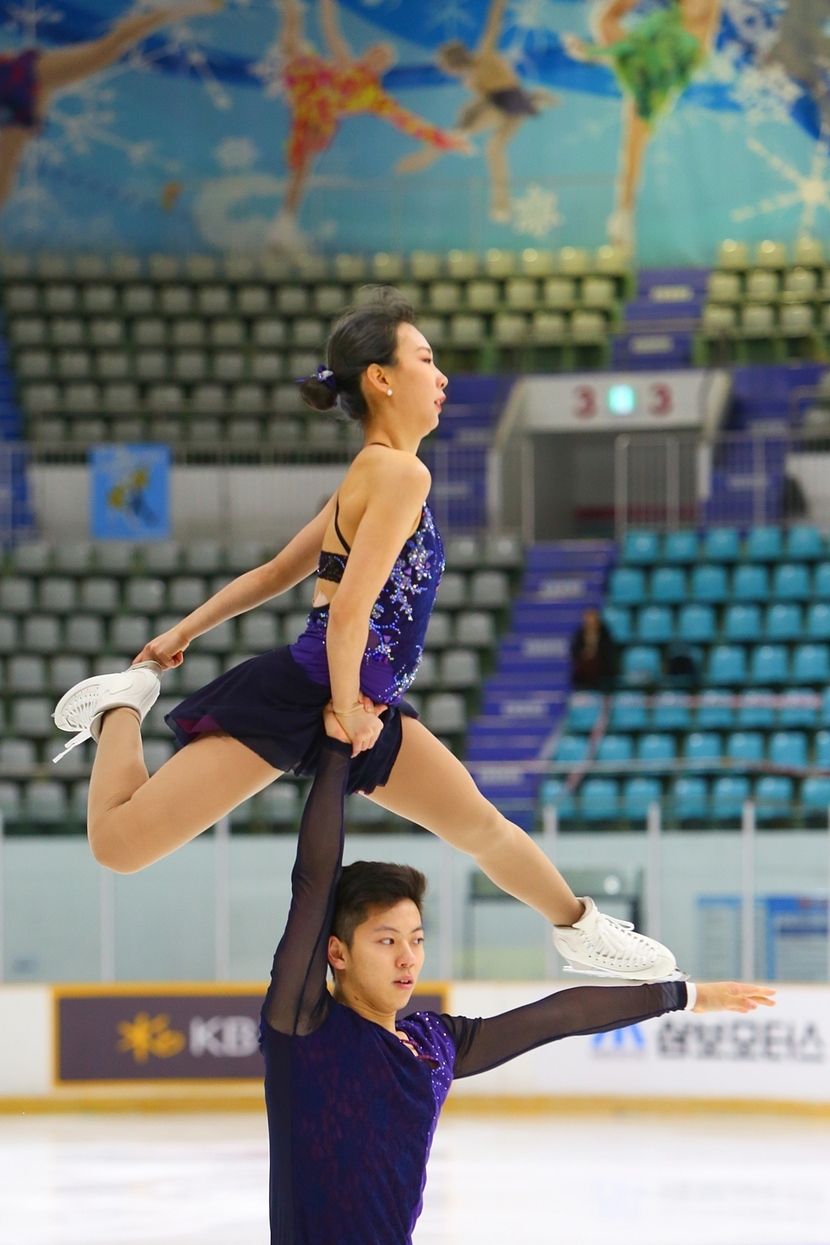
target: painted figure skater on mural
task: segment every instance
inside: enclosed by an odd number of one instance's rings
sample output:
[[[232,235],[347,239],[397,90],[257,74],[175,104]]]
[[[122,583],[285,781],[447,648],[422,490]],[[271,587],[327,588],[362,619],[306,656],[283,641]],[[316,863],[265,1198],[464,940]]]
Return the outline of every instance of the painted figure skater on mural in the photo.
[[[789,0],[781,13],[774,44],[762,55],[761,65],[766,66],[779,66],[796,82],[803,87],[816,106],[819,116],[821,135],[826,140],[830,134],[830,35],[827,24],[830,13],[826,0]]]
[[[338,18],[336,0],[319,0],[319,19],[329,56],[320,55],[304,34],[301,0],[281,0],[282,22],[278,45],[283,60],[282,79],[285,98],[292,116],[286,150],[288,182],[281,211],[271,227],[268,240],[275,249],[291,252],[307,249],[307,244],[296,222],[314,160],[330,146],[344,117],[367,113],[379,117],[406,134],[440,151],[470,152],[468,139],[441,129],[400,105],[380,84],[383,77],[396,61],[394,48],[387,42],[373,44],[356,56],[343,35]]]
[[[542,109],[557,106],[559,97],[543,88],[526,89],[510,61],[497,50],[507,0],[492,0],[483,34],[475,47],[470,49],[461,40],[454,40],[438,48],[437,63],[446,74],[460,79],[476,98],[459,113],[457,131],[466,135],[489,133],[485,148],[490,184],[489,216],[495,222],[508,223],[511,217],[510,175],[506,149],[527,119],[538,116]],[[410,173],[426,169],[444,153],[434,145],[398,160],[397,172]]]
[[[195,16],[216,12],[224,6],[224,0],[181,0],[181,2],[156,9],[152,12],[125,17],[114,24],[107,34],[97,39],[51,50],[29,49],[13,55],[0,55],[0,207],[6,202],[13,191],[21,158],[28,143],[37,136],[48,117],[49,100],[52,95],[102,71],[155,31],[166,25]]]
[[[541,912],[553,926],[556,945],[575,969],[646,981],[664,979],[677,971],[674,957],[666,948],[599,912],[592,900],[579,900],[533,839],[486,800],[461,762],[419,720],[403,697],[415,677],[444,564],[443,547],[426,499],[432,481],[417,453],[421,440],[438,426],[447,383],[424,336],[415,326],[413,308],[397,291],[384,287],[363,292],[367,301],[345,312],[331,331],[326,364],[302,384],[302,396],[316,411],[329,411],[336,404],[362,427],[365,440],[336,493],[318,514],[273,560],[238,577],[171,629],[147,644],[128,671],[87,679],[63,696],[54,714],[58,728],[77,733],[69,747],[92,736],[98,743],[89,790],[88,834],[98,861],[120,873],[140,870],[198,835],[286,772],[314,774],[326,736],[322,716],[328,701],[353,749],[347,787],[466,851],[499,887]],[[181,749],[150,778],[144,762],[140,723],[159,695],[161,674],[180,663],[194,638],[317,574],[306,630],[293,645],[244,661],[186,699],[166,716]]]
[[[616,75],[624,97],[622,147],[615,209],[608,222],[608,239],[615,244],[633,250],[635,238],[634,220],[644,157],[658,122],[674,105],[710,54],[720,23],[720,0],[670,0],[629,27],[623,24],[624,18],[639,6],[640,0],[611,0],[601,10],[596,22],[597,42],[592,43],[567,35],[562,40],[569,54],[576,59],[608,62]]]
[[[479,1074],[558,1039],[622,1028],[674,1011],[747,1013],[774,1004],[774,990],[750,984],[673,982],[608,988],[585,986],[558,991],[527,1005],[483,1020],[425,1010],[397,1019],[408,1006],[424,963],[423,898],[427,879],[409,866],[361,860],[342,869],[345,792],[348,786],[351,750],[347,736],[329,707],[318,769],[301,821],[287,926],[274,956],[270,986],[262,1010],[261,1043],[265,1064],[265,1092],[270,1140],[270,1245],[409,1245],[421,1209],[428,1160],[438,1118],[453,1080]],[[335,980],[333,994],[326,988],[329,967]]]

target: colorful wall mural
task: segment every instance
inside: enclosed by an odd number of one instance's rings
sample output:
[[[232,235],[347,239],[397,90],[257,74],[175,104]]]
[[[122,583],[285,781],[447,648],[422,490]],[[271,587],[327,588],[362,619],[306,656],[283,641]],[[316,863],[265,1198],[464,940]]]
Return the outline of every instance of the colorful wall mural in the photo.
[[[642,265],[711,263],[720,239],[826,235],[830,224],[830,0],[454,0],[138,0],[0,0],[0,245],[9,250],[274,251],[392,250],[618,244],[631,247]]]

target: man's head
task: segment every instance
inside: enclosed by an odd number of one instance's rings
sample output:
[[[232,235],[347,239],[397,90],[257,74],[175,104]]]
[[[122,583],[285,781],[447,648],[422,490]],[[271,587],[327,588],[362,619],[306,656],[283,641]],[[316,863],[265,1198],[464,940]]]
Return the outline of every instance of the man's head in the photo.
[[[337,889],[334,914],[328,948],[328,959],[334,973],[337,993],[345,1003],[357,1002],[380,1016],[393,1014],[408,1003],[419,977],[424,962],[424,938],[422,908],[426,882],[424,875],[410,866],[360,861],[344,868]]]
[[[437,51],[436,58],[439,67],[445,72],[451,75],[458,75],[464,73],[471,68],[475,61],[475,54],[460,40],[453,40],[440,46]]]

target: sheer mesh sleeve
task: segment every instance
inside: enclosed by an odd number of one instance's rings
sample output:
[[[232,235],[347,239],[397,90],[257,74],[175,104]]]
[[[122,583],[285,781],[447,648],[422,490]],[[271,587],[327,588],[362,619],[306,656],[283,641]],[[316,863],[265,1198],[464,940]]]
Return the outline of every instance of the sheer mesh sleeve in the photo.
[[[321,752],[317,773],[303,812],[292,879],[292,899],[286,928],[274,957],[270,985],[263,1008],[263,1018],[270,1027],[283,1034],[300,1035],[312,1032],[322,1024],[327,1013],[329,997],[326,987],[328,935],[333,914],[335,891],[341,868],[344,834],[344,803],[352,747],[327,737]]]
[[[601,1032],[624,1027],[686,1006],[687,994],[684,982],[631,986],[578,987],[560,991],[532,1004],[486,1019],[446,1016],[442,1017],[454,1040],[456,1048],[454,1077],[466,1077],[496,1067],[523,1053],[564,1037]]]

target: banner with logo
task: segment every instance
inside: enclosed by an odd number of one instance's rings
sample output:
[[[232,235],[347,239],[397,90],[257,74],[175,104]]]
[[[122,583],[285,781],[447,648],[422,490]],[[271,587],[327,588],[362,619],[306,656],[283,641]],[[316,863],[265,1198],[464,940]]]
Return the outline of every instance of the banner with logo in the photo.
[[[171,452],[168,445],[115,445],[94,446],[90,455],[90,527],[92,537],[97,540],[167,540],[171,534],[170,492]]]
[[[260,1014],[266,986],[229,986],[69,987],[55,987],[56,1059],[55,1082],[60,1085],[101,1082],[215,1081],[262,1080],[263,1066],[258,1045]],[[442,989],[426,987],[414,995],[407,1010],[445,1010]]]

